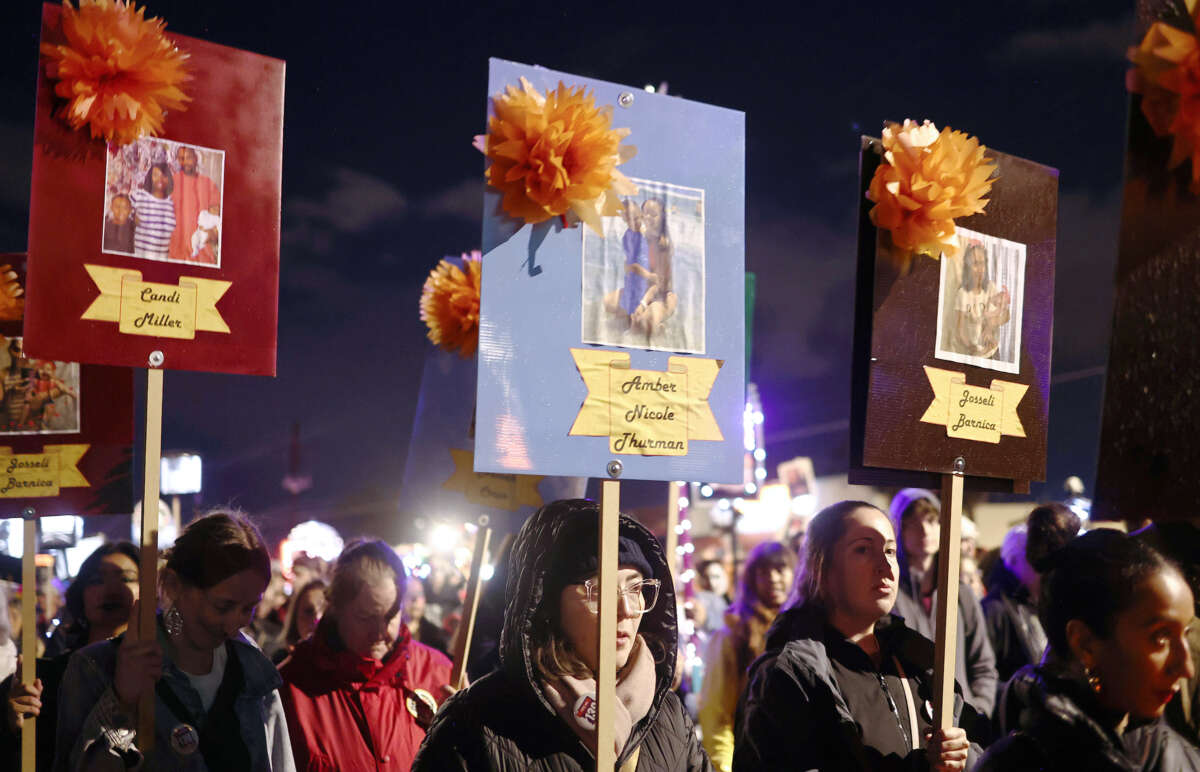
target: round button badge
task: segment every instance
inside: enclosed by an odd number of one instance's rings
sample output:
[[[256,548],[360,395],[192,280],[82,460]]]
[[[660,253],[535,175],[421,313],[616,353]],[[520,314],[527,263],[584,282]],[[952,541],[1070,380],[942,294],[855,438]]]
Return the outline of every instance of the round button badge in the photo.
[[[199,748],[200,739],[197,730],[189,724],[183,723],[176,726],[170,733],[170,745],[177,754],[183,756],[189,756],[195,753]]]

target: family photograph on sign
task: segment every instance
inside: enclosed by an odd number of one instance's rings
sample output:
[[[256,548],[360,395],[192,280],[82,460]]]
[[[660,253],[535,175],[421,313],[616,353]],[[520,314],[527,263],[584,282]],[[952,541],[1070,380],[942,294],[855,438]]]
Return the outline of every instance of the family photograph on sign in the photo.
[[[1021,330],[1026,249],[1023,244],[975,232],[959,227],[957,231],[960,247],[952,253],[943,253],[939,288],[937,334],[935,356],[940,359],[1016,374],[1020,369]]]
[[[218,267],[221,263],[221,232],[224,152],[157,138],[145,138],[121,147],[110,147],[107,155],[103,228],[103,251],[154,260]]]
[[[19,337],[0,338],[0,386],[3,392],[0,398],[0,435],[14,435],[76,433],[80,431],[80,364],[27,358],[23,350],[23,339]]]
[[[596,344],[687,353],[705,353],[705,293],[704,190],[633,178],[639,190],[635,196],[623,197],[621,215],[603,218],[603,239],[584,228],[582,282],[582,342]]]

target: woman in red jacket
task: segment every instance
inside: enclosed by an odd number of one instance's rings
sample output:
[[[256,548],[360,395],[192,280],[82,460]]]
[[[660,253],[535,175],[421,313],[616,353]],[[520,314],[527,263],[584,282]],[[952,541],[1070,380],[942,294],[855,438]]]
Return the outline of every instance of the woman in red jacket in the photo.
[[[400,610],[406,575],[399,557],[384,541],[357,541],[347,546],[335,564],[326,613],[312,636],[299,643],[280,669],[285,683],[281,691],[298,770],[408,770],[450,678],[451,662],[439,652],[412,640],[401,620]]]

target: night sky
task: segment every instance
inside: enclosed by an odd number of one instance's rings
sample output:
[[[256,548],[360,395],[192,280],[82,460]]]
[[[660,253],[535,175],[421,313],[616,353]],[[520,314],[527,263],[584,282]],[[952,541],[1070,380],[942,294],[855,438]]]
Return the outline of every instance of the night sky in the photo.
[[[389,535],[393,528],[423,357],[429,348],[416,310],[421,283],[439,257],[479,247],[483,159],[469,144],[484,127],[489,55],[640,87],[666,81],[672,94],[747,112],[746,265],[759,276],[751,375],[764,394],[769,466],[795,455],[811,455],[819,475],[843,472],[846,466],[859,134],[878,134],[883,119],[926,118],[979,136],[990,147],[1061,170],[1053,380],[1047,483],[1033,494],[1055,495],[1068,474],[1079,474],[1091,489],[1097,449],[1103,373],[1107,352],[1127,109],[1123,55],[1134,34],[1131,1],[1014,0],[1008,3],[804,3],[805,13],[786,16],[745,5],[607,6],[602,13],[582,13],[583,4],[463,5],[453,4],[206,2],[149,2],[148,12],[166,18],[168,30],[287,60],[278,378],[171,372],[166,377],[163,447],[195,449],[205,456],[205,504],[235,502],[268,521],[310,515]],[[25,250],[40,4],[23,0],[4,5],[0,58],[0,252]],[[304,469],[315,485],[295,502],[281,489],[294,422],[300,423]]]

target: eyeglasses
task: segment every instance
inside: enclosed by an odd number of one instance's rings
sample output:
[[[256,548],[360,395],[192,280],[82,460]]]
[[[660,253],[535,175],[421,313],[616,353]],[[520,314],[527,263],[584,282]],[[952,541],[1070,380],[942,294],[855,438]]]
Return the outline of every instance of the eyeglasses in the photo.
[[[633,616],[640,616],[651,610],[657,602],[661,585],[660,580],[653,579],[639,581],[618,590],[618,598],[624,601],[627,613]],[[594,614],[598,613],[599,605],[599,581],[589,579],[583,583],[586,595],[585,603],[589,611]]]

